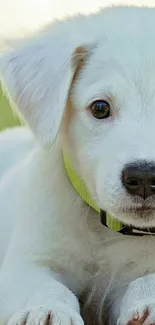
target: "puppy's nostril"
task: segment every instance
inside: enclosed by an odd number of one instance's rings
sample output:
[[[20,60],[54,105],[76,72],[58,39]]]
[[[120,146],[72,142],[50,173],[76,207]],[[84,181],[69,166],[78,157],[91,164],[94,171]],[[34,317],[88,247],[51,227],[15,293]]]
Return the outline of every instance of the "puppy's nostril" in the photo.
[[[126,185],[132,187],[132,188],[136,188],[140,186],[140,181],[139,180],[127,178],[126,181]]]
[[[155,178],[153,179],[151,179],[150,184],[152,188],[155,188]]]

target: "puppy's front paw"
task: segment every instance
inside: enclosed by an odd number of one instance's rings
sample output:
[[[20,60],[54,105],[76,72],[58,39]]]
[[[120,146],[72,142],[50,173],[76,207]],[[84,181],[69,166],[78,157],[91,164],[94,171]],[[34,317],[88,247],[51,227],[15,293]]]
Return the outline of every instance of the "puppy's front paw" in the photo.
[[[42,307],[34,308],[30,310],[22,310],[14,314],[12,318],[10,320],[8,324],[9,325],[62,325],[84,325],[83,321],[80,315],[73,310],[69,308],[65,305],[63,304],[59,304],[55,306],[56,307],[50,309]]]
[[[122,309],[121,315],[118,320],[117,323],[117,325],[155,325],[155,303],[145,303],[145,304],[141,302],[140,304],[136,303],[136,304],[134,307],[123,312],[123,310]],[[137,304],[137,308],[136,306]]]

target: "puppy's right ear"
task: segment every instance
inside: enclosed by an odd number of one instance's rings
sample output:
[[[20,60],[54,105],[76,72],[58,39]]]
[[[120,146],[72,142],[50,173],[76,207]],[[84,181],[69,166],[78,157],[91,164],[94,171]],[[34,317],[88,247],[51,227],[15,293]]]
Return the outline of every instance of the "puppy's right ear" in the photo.
[[[65,23],[58,28],[54,28],[47,32],[27,42],[26,45],[14,52],[1,56],[0,61],[0,71],[3,88],[6,91],[13,106],[28,124],[42,145],[45,146],[51,144],[56,137],[60,127],[73,78],[79,66],[84,59],[88,52],[80,43],[80,36],[77,41],[75,34],[71,35],[71,30],[66,29]]]

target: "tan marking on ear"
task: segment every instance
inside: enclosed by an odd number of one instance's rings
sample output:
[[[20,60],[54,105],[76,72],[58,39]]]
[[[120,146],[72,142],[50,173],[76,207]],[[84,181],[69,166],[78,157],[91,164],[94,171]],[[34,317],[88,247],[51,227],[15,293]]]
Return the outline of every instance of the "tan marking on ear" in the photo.
[[[73,105],[70,98],[69,98],[67,102],[66,108],[62,123],[62,136],[64,137],[66,136],[68,132],[68,128],[71,120],[72,119],[75,112]]]
[[[73,104],[71,100],[71,92],[73,85],[78,78],[79,74],[84,66],[86,58],[89,54],[89,53],[88,49],[83,46],[81,47],[77,47],[74,52],[72,57],[72,61],[73,67],[76,66],[76,71],[73,77],[71,85],[67,103],[66,105],[66,109],[64,115],[62,123],[62,134],[64,137],[67,133],[68,127],[71,120],[75,112]]]
[[[73,53],[72,58],[72,60],[73,68],[75,64],[77,68],[78,67],[76,70],[75,76],[78,70],[79,68],[80,70],[82,66],[85,62],[87,56],[89,55],[89,51],[86,47],[82,46],[81,47],[77,47]]]

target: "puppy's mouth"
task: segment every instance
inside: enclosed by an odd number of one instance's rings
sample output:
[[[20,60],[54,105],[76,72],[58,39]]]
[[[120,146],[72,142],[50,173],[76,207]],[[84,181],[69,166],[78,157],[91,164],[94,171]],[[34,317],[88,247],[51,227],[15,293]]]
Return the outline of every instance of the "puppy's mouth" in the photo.
[[[140,225],[142,223],[144,223],[146,225],[151,222],[152,224],[152,221],[155,227],[155,195],[152,195],[152,196],[146,199],[143,199],[137,196],[129,197],[131,198],[127,197],[123,200],[123,204],[119,207],[118,216],[119,218],[119,213],[123,216],[124,222],[126,219],[127,223],[129,221],[134,224],[137,223]]]
[[[144,207],[137,207],[139,208],[134,207],[130,207],[130,208],[125,210],[124,212],[130,213],[134,214],[132,213],[139,215],[139,216],[142,215],[151,215],[155,213],[155,207],[148,207],[142,206]]]
[[[122,208],[122,212],[128,214],[133,214],[138,217],[146,218],[146,219],[153,215],[155,215],[155,199],[153,196],[151,199],[147,200],[140,200],[136,198],[133,199],[131,204],[126,206],[127,207]]]

